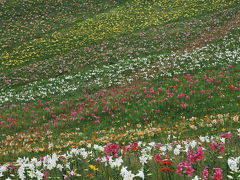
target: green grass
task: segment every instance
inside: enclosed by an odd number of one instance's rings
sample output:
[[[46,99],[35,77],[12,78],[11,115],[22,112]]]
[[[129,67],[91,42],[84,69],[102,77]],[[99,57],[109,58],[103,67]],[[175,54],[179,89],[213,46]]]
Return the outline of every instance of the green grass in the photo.
[[[56,31],[48,36],[39,38],[19,46],[12,50],[11,53],[8,51],[3,52],[1,56],[1,63],[5,68],[18,65],[27,62],[31,62],[37,60],[42,60],[66,53],[79,47],[85,46],[100,40],[116,37],[124,33],[128,33],[151,26],[164,24],[184,17],[187,18],[199,15],[206,11],[211,11],[226,7],[233,4],[236,1],[231,1],[223,3],[212,1],[203,3],[188,1],[184,3],[180,1],[175,2],[167,1],[150,3],[146,3],[139,1],[134,1],[110,11],[85,20],[76,24],[69,28],[60,31]]]
[[[72,0],[67,2],[63,1],[30,1],[22,0],[14,1],[10,0],[0,5],[1,12],[1,17],[0,21],[1,25],[0,31],[2,40],[1,41],[1,47],[0,52],[6,50],[8,51],[24,43],[31,41],[31,40],[40,38],[59,30],[67,28],[78,22],[84,21],[84,20],[93,16],[97,13],[101,13],[117,6],[121,4],[116,1],[106,0],[108,1],[90,1],[86,2],[81,0]]]

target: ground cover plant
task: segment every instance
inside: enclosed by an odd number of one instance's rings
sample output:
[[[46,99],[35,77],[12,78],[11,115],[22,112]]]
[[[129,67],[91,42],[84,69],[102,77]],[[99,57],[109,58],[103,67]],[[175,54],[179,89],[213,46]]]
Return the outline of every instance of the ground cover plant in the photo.
[[[93,18],[89,18],[84,21],[82,21],[71,27],[64,30],[54,32],[48,36],[39,38],[19,46],[11,51],[3,52],[1,56],[1,61],[2,67],[7,66],[14,66],[25,62],[43,59],[62,54],[74,49],[102,39],[118,36],[119,34],[126,33],[151,26],[161,24],[181,18],[195,16],[207,11],[211,11],[225,7],[234,3],[235,1],[222,2],[214,1],[204,2],[200,0],[193,3],[193,1],[169,1],[145,2],[136,0],[113,10],[108,13],[104,13],[97,15]]]
[[[68,2],[58,1],[7,0],[0,3],[1,28],[0,59],[0,179],[162,179],[182,179],[207,180],[240,179],[240,92],[240,25],[239,2],[234,0],[189,1],[175,0],[154,1],[136,0],[121,1],[113,0],[96,1],[72,0]]]

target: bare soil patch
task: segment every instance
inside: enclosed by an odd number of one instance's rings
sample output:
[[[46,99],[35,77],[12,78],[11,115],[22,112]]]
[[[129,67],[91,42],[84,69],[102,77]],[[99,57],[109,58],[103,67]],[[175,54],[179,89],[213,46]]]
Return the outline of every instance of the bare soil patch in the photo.
[[[225,35],[233,29],[239,26],[240,24],[240,14],[238,14],[234,19],[230,21],[219,27],[213,28],[208,31],[204,33],[199,37],[188,43],[186,45],[183,49],[179,50],[178,53],[189,52],[190,52],[198,48],[201,48],[219,39],[221,39],[225,37]]]

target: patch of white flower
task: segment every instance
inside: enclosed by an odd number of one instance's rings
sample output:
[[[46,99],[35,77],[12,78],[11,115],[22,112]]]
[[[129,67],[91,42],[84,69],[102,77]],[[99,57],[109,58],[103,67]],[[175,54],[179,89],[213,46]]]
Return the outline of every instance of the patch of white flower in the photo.
[[[231,157],[229,158],[228,159],[228,165],[231,170],[232,171],[237,173],[240,172],[240,156],[236,158]]]
[[[182,149],[181,145],[177,145],[173,151],[175,155],[179,155],[181,151],[181,147]]]
[[[200,136],[199,140],[195,140],[189,141],[190,140],[168,142],[167,144],[162,144],[159,142],[154,142],[148,143],[138,142],[138,145],[140,148],[138,159],[141,166],[141,170],[136,174],[132,173],[132,171],[127,169],[124,165],[125,158],[122,156],[115,157],[109,156],[108,157],[104,156],[104,147],[97,144],[93,144],[89,149],[81,148],[75,148],[70,150],[64,154],[60,155],[53,154],[51,155],[47,155],[43,157],[38,159],[33,157],[32,159],[26,158],[19,158],[14,165],[18,168],[17,171],[16,177],[22,180],[29,179],[43,179],[44,174],[42,173],[45,171],[49,171],[56,170],[60,173],[64,173],[66,170],[71,172],[72,163],[75,164],[77,160],[78,162],[85,161],[96,161],[119,172],[123,179],[132,179],[135,177],[139,177],[143,179],[148,175],[143,173],[143,169],[148,162],[153,159],[156,154],[166,155],[167,153],[171,153],[178,156],[181,153],[187,153],[190,148],[195,148],[198,146],[202,146],[207,142],[221,142],[221,136]],[[230,157],[227,161],[230,170],[234,173],[240,173],[240,157]],[[5,177],[9,170],[10,164],[5,164],[0,167],[0,178]],[[204,151],[206,150],[203,146]],[[193,177],[196,179],[198,177]]]
[[[0,177],[3,177],[3,173],[6,172],[7,172],[7,165],[2,165],[4,166],[0,166]]]
[[[0,91],[0,106],[8,102],[27,102],[27,101],[39,99],[56,95],[65,95],[66,93],[80,91],[85,88],[94,87],[110,87],[114,85],[122,85],[133,81],[141,77],[148,80],[160,76],[170,76],[210,67],[234,65],[240,62],[240,40],[239,36],[234,38],[226,38],[222,43],[212,44],[189,53],[165,55],[154,56],[150,56],[143,58],[127,59],[119,60],[117,63],[100,67],[83,72],[78,72],[74,74],[60,76],[55,78],[51,78],[47,80],[36,81],[17,88],[2,88]]]
[[[135,176],[136,177],[141,177],[139,178],[144,179],[145,177],[143,171],[139,171],[139,173],[135,175],[130,171],[127,170],[127,167],[122,167],[120,175],[123,177],[123,180],[133,180]]]
[[[113,160],[111,157],[109,160],[110,167],[113,168],[117,167],[117,168],[121,166],[123,162],[123,161],[122,157],[120,157]]]
[[[139,158],[139,160],[142,165],[147,164],[147,163],[151,158],[152,160],[152,156],[148,154],[142,154]]]

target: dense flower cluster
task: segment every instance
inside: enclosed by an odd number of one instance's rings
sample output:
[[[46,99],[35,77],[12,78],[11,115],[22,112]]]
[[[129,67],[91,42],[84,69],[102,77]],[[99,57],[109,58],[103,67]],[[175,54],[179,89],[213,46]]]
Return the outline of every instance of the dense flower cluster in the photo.
[[[210,174],[210,167],[205,166],[201,171],[197,170],[202,168],[212,156],[211,151],[205,144],[205,139],[210,139],[210,141],[223,141],[228,139],[218,136],[207,136],[191,141],[187,140],[183,141],[175,141],[164,144],[157,142],[146,143],[142,142],[137,142],[121,147],[116,144],[109,144],[105,147],[95,144],[88,144],[86,148],[72,149],[67,153],[60,155],[55,154],[49,155],[39,158],[20,158],[14,163],[10,163],[0,166],[0,177],[6,177],[10,173],[12,177],[17,177],[23,180],[28,177],[32,178],[43,179],[63,176],[67,178],[72,176],[79,177],[85,175],[79,169],[81,163],[89,162],[88,168],[98,173],[98,176],[104,176],[104,169],[108,168],[111,173],[118,173],[117,177],[121,177],[126,180],[130,180],[135,177],[139,177],[142,179],[153,176],[147,172],[145,168],[149,168],[148,171],[155,171],[155,169],[147,164],[158,163],[154,166],[160,167],[158,170],[162,172],[161,177],[166,173],[171,173],[172,178],[178,175],[192,178],[198,176],[206,179],[210,176],[215,180],[223,180],[227,173],[232,172],[231,176],[235,176],[239,174],[239,161],[240,157],[235,158],[231,157],[221,158],[217,158],[223,165],[219,167],[213,167]],[[131,165],[129,158],[135,161],[141,162],[145,159],[139,170],[134,169],[128,170]],[[132,147],[134,151],[126,151],[126,148]],[[238,141],[240,139],[233,134],[229,133],[233,138],[237,138]],[[226,162],[230,170],[229,172],[225,166]],[[176,149],[180,150],[181,155],[175,151]],[[227,144],[223,145],[231,149]],[[193,151],[189,149],[197,149],[197,151]],[[117,149],[119,154],[116,156]],[[165,159],[170,156],[172,158]],[[185,159],[185,161],[180,161]],[[172,171],[174,170],[176,174]]]

